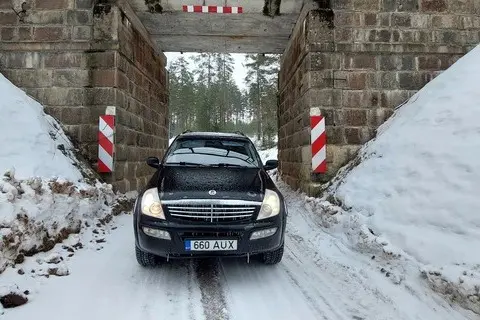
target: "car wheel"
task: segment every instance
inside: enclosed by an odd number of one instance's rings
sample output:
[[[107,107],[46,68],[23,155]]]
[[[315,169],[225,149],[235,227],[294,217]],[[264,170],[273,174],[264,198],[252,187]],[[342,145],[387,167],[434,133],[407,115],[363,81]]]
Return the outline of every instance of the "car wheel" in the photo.
[[[284,249],[284,244],[282,244],[281,247],[273,251],[267,252],[263,254],[263,263],[268,265],[272,265],[277,264],[282,260]]]
[[[135,249],[137,262],[143,267],[154,267],[158,265],[159,261],[158,257],[150,253],[145,252],[140,249],[136,246]]]

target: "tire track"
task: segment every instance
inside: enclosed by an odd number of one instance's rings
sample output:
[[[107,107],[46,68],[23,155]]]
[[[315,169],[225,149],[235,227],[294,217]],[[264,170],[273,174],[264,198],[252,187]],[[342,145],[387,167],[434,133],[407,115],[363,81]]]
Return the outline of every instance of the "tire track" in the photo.
[[[221,273],[220,263],[218,259],[202,259],[193,262],[193,268],[196,274],[198,283],[199,283],[201,294],[201,300],[206,320],[228,320],[229,318],[227,307],[226,298],[220,281]]]

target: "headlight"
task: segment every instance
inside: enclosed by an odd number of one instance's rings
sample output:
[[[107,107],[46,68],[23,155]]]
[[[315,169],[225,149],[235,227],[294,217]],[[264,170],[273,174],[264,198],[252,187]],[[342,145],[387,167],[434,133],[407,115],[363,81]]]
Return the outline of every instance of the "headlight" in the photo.
[[[278,215],[280,212],[280,199],[277,193],[271,190],[267,189],[266,188],[264,198],[257,220],[259,220],[272,217]]]
[[[146,190],[142,197],[141,206],[141,210],[143,214],[157,218],[161,219],[165,219],[165,217],[159,197],[158,193],[157,188],[152,188],[147,190]]]

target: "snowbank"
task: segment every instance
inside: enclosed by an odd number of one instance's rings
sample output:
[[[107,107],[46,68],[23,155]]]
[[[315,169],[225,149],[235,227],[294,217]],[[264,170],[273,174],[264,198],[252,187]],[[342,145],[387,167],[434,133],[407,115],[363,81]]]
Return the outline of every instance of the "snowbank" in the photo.
[[[83,177],[77,168],[78,162],[74,160],[73,154],[70,150],[73,146],[60,128],[59,124],[51,117],[45,114],[41,105],[31,98],[0,74],[0,121],[0,174],[13,168],[17,178],[21,179],[39,176],[47,178],[56,177],[77,181]]]
[[[276,147],[273,148],[264,150],[259,150],[258,152],[263,163],[266,163],[266,161],[271,160],[277,160],[278,158],[278,148]]]
[[[340,182],[333,185],[332,192],[352,212],[360,215],[359,219],[366,224],[375,235],[379,235],[396,248],[428,269],[436,268],[441,271],[435,273],[448,283],[454,283],[463,288],[478,303],[479,287],[468,289],[469,283],[478,283],[478,269],[480,265],[480,192],[480,122],[480,45],[419,91],[408,103],[397,110],[394,116],[381,127],[377,137],[361,149],[359,165],[340,174]],[[451,274],[452,266],[461,266],[456,277]],[[472,276],[459,280],[464,272]]]
[[[92,184],[83,179],[82,172],[92,173],[90,169],[75,158],[72,144],[62,130],[58,122],[44,113],[42,106],[16,87],[0,74],[0,137],[0,230],[0,274],[10,265],[22,263],[24,257],[43,251],[48,251],[57,243],[63,241],[70,233],[79,233],[83,223],[97,219],[103,219],[112,213],[112,207],[118,200],[110,185],[99,183]]]

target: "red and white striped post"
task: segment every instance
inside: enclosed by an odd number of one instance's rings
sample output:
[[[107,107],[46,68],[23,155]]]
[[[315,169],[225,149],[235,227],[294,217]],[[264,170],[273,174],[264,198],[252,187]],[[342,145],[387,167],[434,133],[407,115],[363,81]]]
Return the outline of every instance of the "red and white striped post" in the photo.
[[[215,13],[234,14],[238,14],[243,13],[243,7],[229,6],[212,6],[192,5],[183,5],[183,12],[194,13]]]
[[[114,138],[115,132],[115,107],[107,107],[106,114],[99,117],[99,123],[98,140],[99,144],[98,151],[98,173],[112,173],[114,170],[114,146],[115,142]]]
[[[320,108],[311,108],[310,112],[311,128],[311,137],[312,159],[312,171],[315,173],[326,173],[327,169],[326,154],[326,138],[325,119],[321,113]]]

